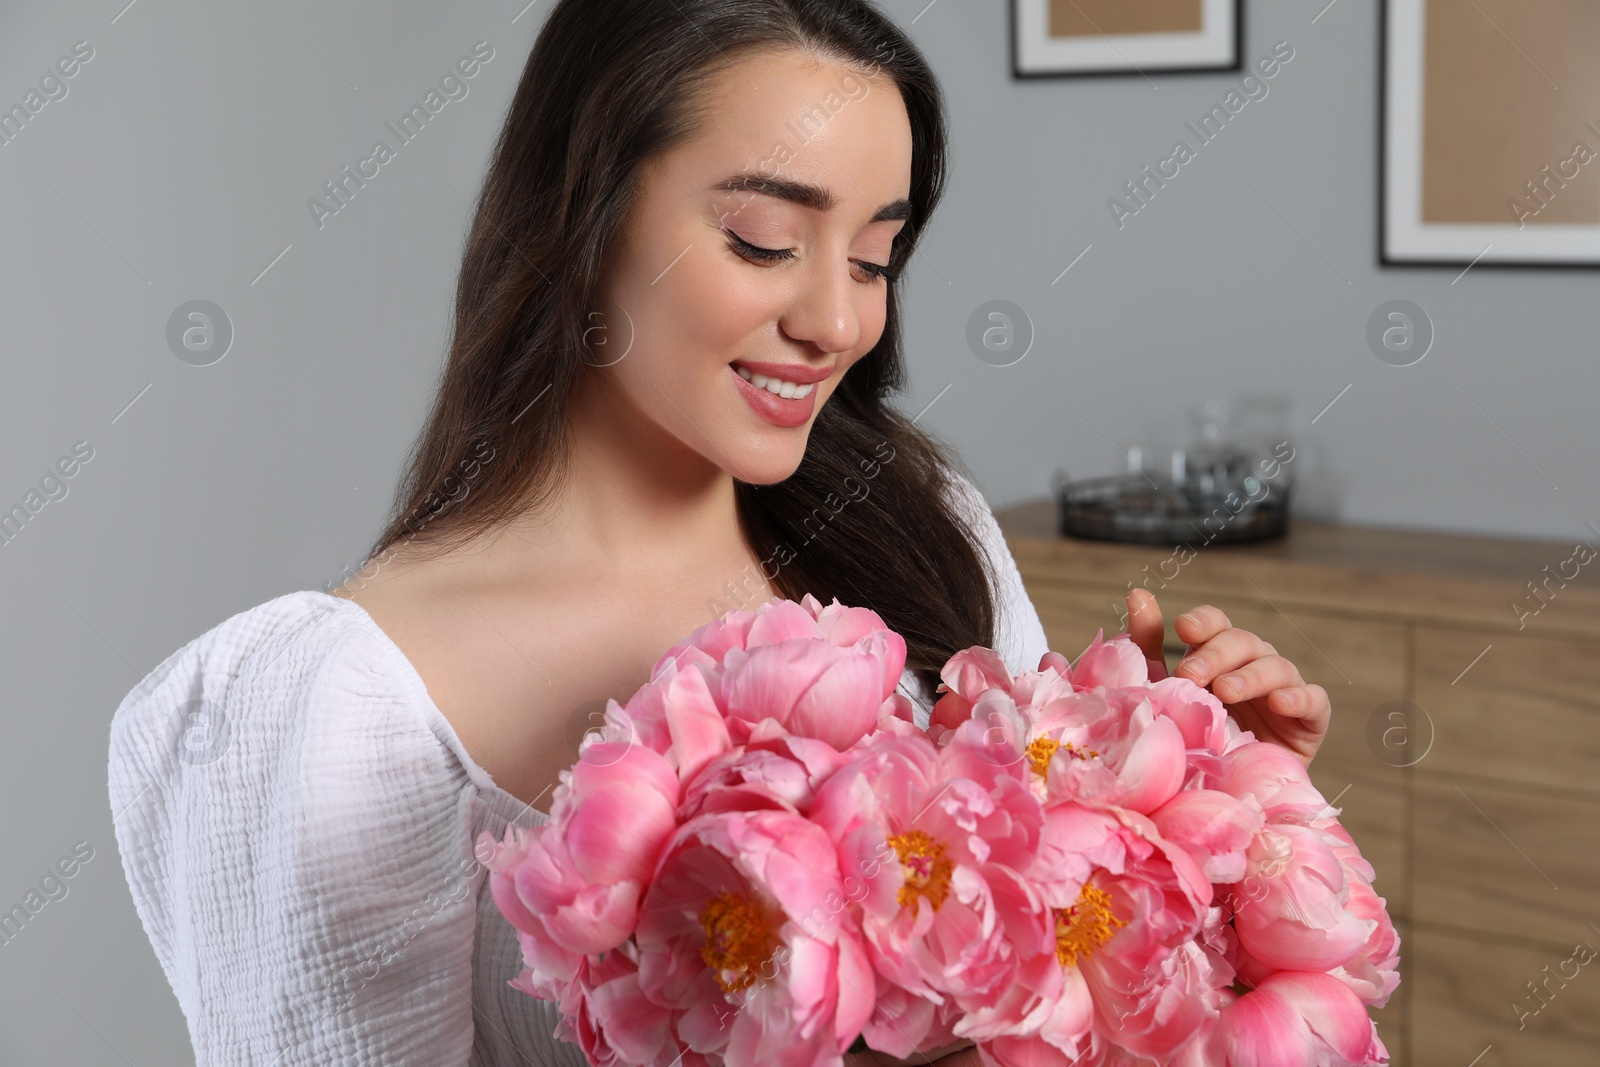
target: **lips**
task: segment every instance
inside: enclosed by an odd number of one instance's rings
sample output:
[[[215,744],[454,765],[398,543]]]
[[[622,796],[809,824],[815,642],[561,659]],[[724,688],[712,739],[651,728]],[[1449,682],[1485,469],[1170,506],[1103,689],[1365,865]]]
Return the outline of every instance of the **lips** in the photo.
[[[832,375],[834,367],[813,367],[802,364],[786,364],[741,360],[736,360],[732,365],[736,367],[742,367],[753,374],[759,374],[782,381],[789,381],[801,385],[820,383]]]
[[[800,397],[784,398],[752,383],[742,376],[739,369],[742,365],[729,364],[729,368],[736,388],[754,413],[770,424],[785,428],[794,428],[807,424],[816,409],[818,389],[814,383],[805,385],[806,395]]]

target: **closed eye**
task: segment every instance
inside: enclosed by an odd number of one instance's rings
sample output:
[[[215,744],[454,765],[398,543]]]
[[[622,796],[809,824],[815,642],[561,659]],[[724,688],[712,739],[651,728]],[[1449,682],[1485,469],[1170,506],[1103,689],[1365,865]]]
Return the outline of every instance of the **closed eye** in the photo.
[[[730,241],[730,247],[738,254],[745,258],[758,263],[769,264],[795,258],[792,249],[769,249],[754,245],[744,240],[730,230],[723,229]],[[893,282],[899,274],[886,265],[860,260],[853,261],[876,280],[881,279]]]

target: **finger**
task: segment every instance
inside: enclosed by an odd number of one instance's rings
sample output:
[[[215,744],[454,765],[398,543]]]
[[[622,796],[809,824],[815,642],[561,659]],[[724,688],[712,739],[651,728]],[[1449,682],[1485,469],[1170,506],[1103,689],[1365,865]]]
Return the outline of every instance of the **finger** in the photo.
[[[1127,601],[1129,612],[1127,633],[1145,657],[1151,681],[1160,680],[1167,676],[1164,654],[1164,623],[1159,605],[1154,595],[1147,589],[1141,587],[1128,590]]]
[[[1314,683],[1282,688],[1268,694],[1268,708],[1276,714],[1301,720],[1309,727],[1325,726],[1331,716],[1331,701],[1323,687]]]
[[[1293,663],[1278,655],[1266,655],[1252,660],[1237,668],[1221,674],[1211,686],[1212,692],[1225,703],[1235,703],[1269,695],[1274,691],[1301,687],[1304,683]]]
[[[1175,620],[1175,632],[1180,639],[1193,647],[1230,628],[1231,624],[1225,614],[1213,605],[1203,604],[1187,611]]]
[[[1277,654],[1273,647],[1252,632],[1236,628],[1230,628],[1195,646],[1180,661],[1174,672],[1203,685],[1225,673],[1234,670],[1262,657]],[[1302,680],[1297,678],[1291,684],[1301,684]]]

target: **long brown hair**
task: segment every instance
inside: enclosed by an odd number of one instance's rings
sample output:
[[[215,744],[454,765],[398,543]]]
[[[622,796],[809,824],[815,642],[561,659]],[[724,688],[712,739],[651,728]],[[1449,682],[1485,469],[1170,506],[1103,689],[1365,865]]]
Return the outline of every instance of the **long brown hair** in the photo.
[[[923,55],[870,1],[855,0],[557,0],[537,37],[498,138],[463,253],[449,355],[427,423],[407,461],[390,522],[371,550],[374,558],[398,543],[455,544],[552,499],[569,471],[568,405],[594,351],[585,344],[604,264],[636,192],[642,163],[691,135],[704,119],[700,90],[709,76],[750,51],[789,47],[826,57],[868,74],[886,73],[901,92],[912,131],[911,215],[894,242],[890,269],[902,270],[943,192],[947,140],[943,96]],[[907,641],[907,663],[931,696],[943,661],[964,647],[993,644],[996,611],[988,564],[980,543],[943,488],[950,469],[963,470],[951,446],[888,406],[887,395],[904,390],[898,284],[889,283],[885,329],[879,343],[850,369],[814,420],[803,461],[790,477],[773,485],[735,483],[740,522],[773,587],[794,600],[806,594],[872,608]],[[459,495],[451,487],[471,463],[471,490]],[[486,440],[495,459],[480,463]]]

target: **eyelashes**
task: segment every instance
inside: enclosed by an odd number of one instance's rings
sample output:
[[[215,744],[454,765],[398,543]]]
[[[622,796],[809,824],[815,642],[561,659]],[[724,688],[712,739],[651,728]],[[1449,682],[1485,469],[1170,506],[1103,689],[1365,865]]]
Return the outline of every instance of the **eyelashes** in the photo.
[[[795,258],[791,249],[769,249],[754,245],[744,240],[730,230],[723,229],[733,250],[745,259],[762,264],[771,264]],[[899,272],[887,266],[858,260],[854,262],[876,280],[882,279],[893,283],[899,276]]]

